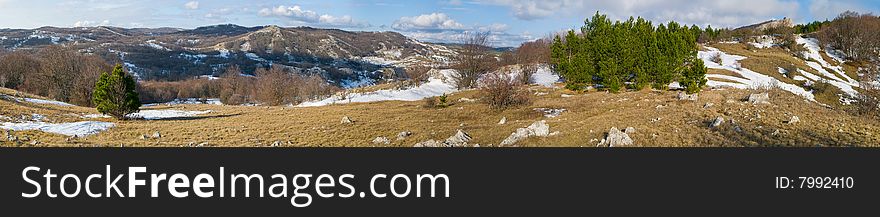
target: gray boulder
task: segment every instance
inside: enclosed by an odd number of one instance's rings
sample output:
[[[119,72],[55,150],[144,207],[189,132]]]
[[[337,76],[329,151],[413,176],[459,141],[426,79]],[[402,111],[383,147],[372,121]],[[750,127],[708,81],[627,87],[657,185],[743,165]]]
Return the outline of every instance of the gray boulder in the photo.
[[[617,147],[626,146],[630,146],[634,144],[633,140],[629,136],[628,134],[620,130],[613,126],[609,131],[607,136],[597,146]]]

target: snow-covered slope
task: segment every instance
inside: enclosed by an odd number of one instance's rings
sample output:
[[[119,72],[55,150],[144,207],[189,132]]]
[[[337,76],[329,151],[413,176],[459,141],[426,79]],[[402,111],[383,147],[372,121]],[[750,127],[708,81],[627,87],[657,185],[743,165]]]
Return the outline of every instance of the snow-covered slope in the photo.
[[[68,136],[76,136],[81,137],[98,133],[113,127],[114,123],[94,121],[87,121],[68,123],[48,123],[37,121],[30,122],[18,123],[5,122],[0,124],[0,128],[10,130],[20,131],[27,130],[39,130],[44,132],[60,134]]]
[[[821,50],[817,40],[812,38],[798,38],[797,43],[804,46],[807,50],[802,53],[808,60],[806,62],[809,67],[819,72],[820,75],[826,78],[821,80],[824,80],[835,87],[839,88],[850,96],[855,96],[859,93],[854,88],[859,87],[859,82],[851,77],[847,76],[842,67],[838,65],[836,66],[831,64],[824,60],[824,59],[820,53]],[[820,80],[818,76],[811,76],[810,72],[800,71],[808,78],[812,77],[813,82]],[[834,55],[828,55],[830,56],[834,59]]]
[[[815,97],[812,92],[793,84],[782,82],[777,79],[742,67],[738,61],[745,59],[747,57],[727,54],[715,48],[710,47],[706,47],[707,51],[699,51],[698,55],[704,62],[707,68],[720,69],[730,71],[738,74],[743,77],[739,77],[717,74],[707,74],[707,78],[718,78],[735,82],[726,82],[709,79],[707,85],[711,87],[731,87],[745,89],[751,89],[777,87],[783,90],[802,96],[811,101],[815,101]],[[712,61],[712,58],[717,55],[722,59],[720,64]]]

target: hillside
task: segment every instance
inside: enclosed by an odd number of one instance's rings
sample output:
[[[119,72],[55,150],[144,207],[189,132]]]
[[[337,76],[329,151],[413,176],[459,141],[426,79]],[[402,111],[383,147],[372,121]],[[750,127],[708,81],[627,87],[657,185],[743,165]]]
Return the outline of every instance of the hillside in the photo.
[[[275,26],[244,27],[235,25],[220,25],[190,29],[161,28],[151,29],[131,29],[112,27],[98,27],[66,28],[46,27],[35,29],[0,29],[0,49],[19,51],[37,50],[50,45],[70,46],[81,52],[94,54],[116,63],[123,63],[129,71],[134,72],[141,80],[180,80],[202,75],[217,75],[231,65],[238,65],[246,73],[253,73],[255,68],[282,65],[309,74],[318,74],[337,85],[345,87],[347,81],[358,83],[365,79],[377,80],[395,78],[402,75],[401,69],[412,64],[427,65],[444,65],[455,52],[443,46],[423,43],[394,32],[353,32],[330,29],[318,29],[306,27],[286,28]]]
[[[444,140],[461,130],[472,137],[467,146],[496,147],[518,129],[543,120],[549,127],[549,136],[528,138],[507,146],[555,146],[596,147],[612,127],[621,129],[633,127],[627,134],[633,141],[632,146],[722,146],[741,147],[764,146],[877,146],[880,142],[880,125],[875,121],[805,100],[800,96],[778,90],[748,90],[724,88],[705,90],[696,101],[679,100],[676,91],[643,91],[614,94],[591,91],[583,93],[572,92],[559,87],[530,86],[534,98],[533,105],[502,111],[490,110],[485,104],[471,100],[479,97],[478,91],[470,90],[451,94],[449,101],[454,104],[446,108],[423,108],[422,101],[383,101],[329,105],[316,107],[269,107],[198,104],[163,104],[144,107],[141,113],[147,120],[117,121],[94,114],[94,109],[17,100],[5,97],[0,101],[2,128],[38,124],[37,130],[20,130],[9,132],[21,142],[11,142],[4,136],[2,146],[59,146],[108,147],[131,146],[201,147],[228,146],[267,147],[284,146],[387,146],[410,147],[427,140]],[[60,128],[68,131],[97,129],[101,123],[112,123],[111,127],[92,135],[74,136],[43,132]],[[769,104],[753,104],[747,101],[749,94],[769,92]],[[44,123],[72,123],[95,122],[87,125],[55,126]],[[710,126],[719,116],[725,120],[717,127]],[[412,132],[400,140],[396,138],[401,132]],[[387,145],[382,139],[375,143],[377,137],[389,138]],[[3,89],[3,95],[13,95],[11,91]],[[342,123],[346,116],[354,123]]]

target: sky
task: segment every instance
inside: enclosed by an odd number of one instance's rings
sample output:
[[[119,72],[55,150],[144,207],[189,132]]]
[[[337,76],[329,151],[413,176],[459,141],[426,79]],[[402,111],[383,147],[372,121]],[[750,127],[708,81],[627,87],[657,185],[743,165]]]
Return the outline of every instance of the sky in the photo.
[[[631,16],[640,16],[658,23],[674,20],[681,23],[718,27],[736,27],[784,17],[792,18],[797,23],[829,19],[846,10],[880,14],[880,0],[304,0],[300,1],[282,0],[152,0],[146,1],[124,0],[0,0],[0,28],[35,28],[45,26],[67,27],[112,26],[131,28],[140,27],[170,27],[187,28],[230,23],[245,26],[308,26],[320,28],[334,28],[355,31],[394,31],[423,41],[436,42],[458,42],[468,32],[490,32],[491,44],[497,47],[516,46],[523,42],[548,36],[561,31],[580,28],[585,18],[591,17],[598,10],[613,19],[625,19]]]

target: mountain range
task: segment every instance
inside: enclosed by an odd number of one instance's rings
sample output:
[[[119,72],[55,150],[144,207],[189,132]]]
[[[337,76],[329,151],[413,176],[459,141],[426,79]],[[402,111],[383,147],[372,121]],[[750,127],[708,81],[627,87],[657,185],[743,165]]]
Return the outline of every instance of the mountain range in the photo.
[[[47,46],[62,45],[76,49],[82,53],[98,55],[114,63],[122,64],[141,80],[178,80],[201,76],[217,76],[231,65],[238,65],[245,74],[252,74],[258,67],[281,66],[306,74],[319,74],[330,82],[345,87],[380,79],[389,79],[404,75],[402,69],[414,64],[438,66],[446,65],[456,52],[454,46],[424,43],[395,32],[355,32],[332,29],[320,29],[308,27],[291,27],[267,26],[247,27],[229,24],[190,29],[168,28],[123,28],[106,26],[69,28],[43,27],[35,29],[0,29],[0,48],[8,51],[37,50]]]

